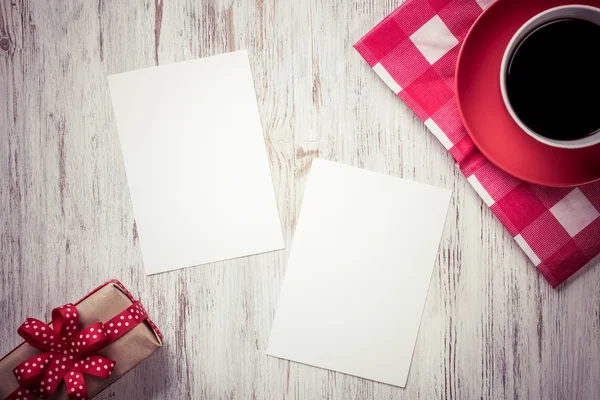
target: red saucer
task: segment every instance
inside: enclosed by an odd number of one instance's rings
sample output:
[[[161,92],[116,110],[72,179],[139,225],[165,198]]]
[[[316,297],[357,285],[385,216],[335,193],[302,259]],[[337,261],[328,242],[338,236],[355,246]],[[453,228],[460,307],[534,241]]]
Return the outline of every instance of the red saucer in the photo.
[[[500,86],[500,66],[506,48],[512,37],[523,24],[538,13],[557,6],[572,4],[580,4],[600,7],[600,0],[497,0],[478,18],[465,39],[460,52],[457,67],[456,82],[459,110],[467,131],[481,152],[494,164],[508,173],[524,181],[547,186],[564,187],[575,186],[600,180],[600,145],[582,149],[564,149],[552,147],[538,142],[522,130],[511,117],[503,102]]]

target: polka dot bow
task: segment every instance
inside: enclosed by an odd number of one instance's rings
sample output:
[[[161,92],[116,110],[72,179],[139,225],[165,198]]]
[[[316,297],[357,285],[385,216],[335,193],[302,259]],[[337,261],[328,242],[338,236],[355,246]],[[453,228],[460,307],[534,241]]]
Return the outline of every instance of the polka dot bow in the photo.
[[[13,372],[21,386],[5,400],[33,400],[42,397],[47,397],[56,391],[61,382],[64,382],[69,398],[83,400],[89,398],[84,378],[84,373],[108,379],[115,365],[115,361],[92,353],[105,346],[115,339],[115,334],[108,329],[100,322],[93,324],[80,331],[79,326],[79,312],[72,303],[52,310],[52,327],[36,319],[28,318],[18,330],[19,334],[28,344],[44,352],[19,364]],[[134,303],[131,312],[128,308],[108,323],[115,325],[113,321],[119,320],[126,315],[140,315],[135,313],[139,306]]]

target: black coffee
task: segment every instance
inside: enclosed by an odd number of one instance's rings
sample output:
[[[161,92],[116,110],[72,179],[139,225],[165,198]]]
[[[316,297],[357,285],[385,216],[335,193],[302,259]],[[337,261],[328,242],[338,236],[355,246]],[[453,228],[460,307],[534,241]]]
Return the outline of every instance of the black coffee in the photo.
[[[561,140],[574,140],[588,136],[600,129],[600,26],[584,20],[576,19],[560,19],[543,25],[532,32],[519,44],[510,61],[507,77],[507,92],[511,105],[521,120],[533,131],[552,139]]]

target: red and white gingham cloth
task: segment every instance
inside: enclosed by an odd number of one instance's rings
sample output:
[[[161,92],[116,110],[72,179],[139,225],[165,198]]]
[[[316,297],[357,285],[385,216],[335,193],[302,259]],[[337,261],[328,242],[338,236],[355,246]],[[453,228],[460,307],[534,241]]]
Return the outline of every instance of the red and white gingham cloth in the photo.
[[[472,24],[492,0],[409,0],[393,12],[355,44],[355,48],[381,78],[417,115],[450,153],[472,186],[512,235],[526,254],[553,287],[559,285],[600,253],[600,183],[565,189],[550,188],[525,183],[501,171],[487,160],[474,145],[461,122],[456,101],[454,79],[456,62],[461,44]]]

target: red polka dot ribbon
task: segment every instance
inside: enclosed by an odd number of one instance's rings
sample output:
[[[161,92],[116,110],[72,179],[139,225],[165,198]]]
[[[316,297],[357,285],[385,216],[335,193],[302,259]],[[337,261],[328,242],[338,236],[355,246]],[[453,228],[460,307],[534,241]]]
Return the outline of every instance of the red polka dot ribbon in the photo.
[[[28,318],[17,331],[28,344],[44,352],[19,364],[13,371],[21,387],[4,400],[36,400],[39,396],[47,397],[56,391],[61,382],[65,383],[69,399],[88,400],[88,394],[83,374],[93,375],[106,379],[110,376],[115,364],[113,360],[92,354],[118,338],[147,318],[147,314],[138,301],[134,303],[105,324],[98,322],[79,330],[79,312],[72,303],[52,310],[52,326],[35,319]]]

